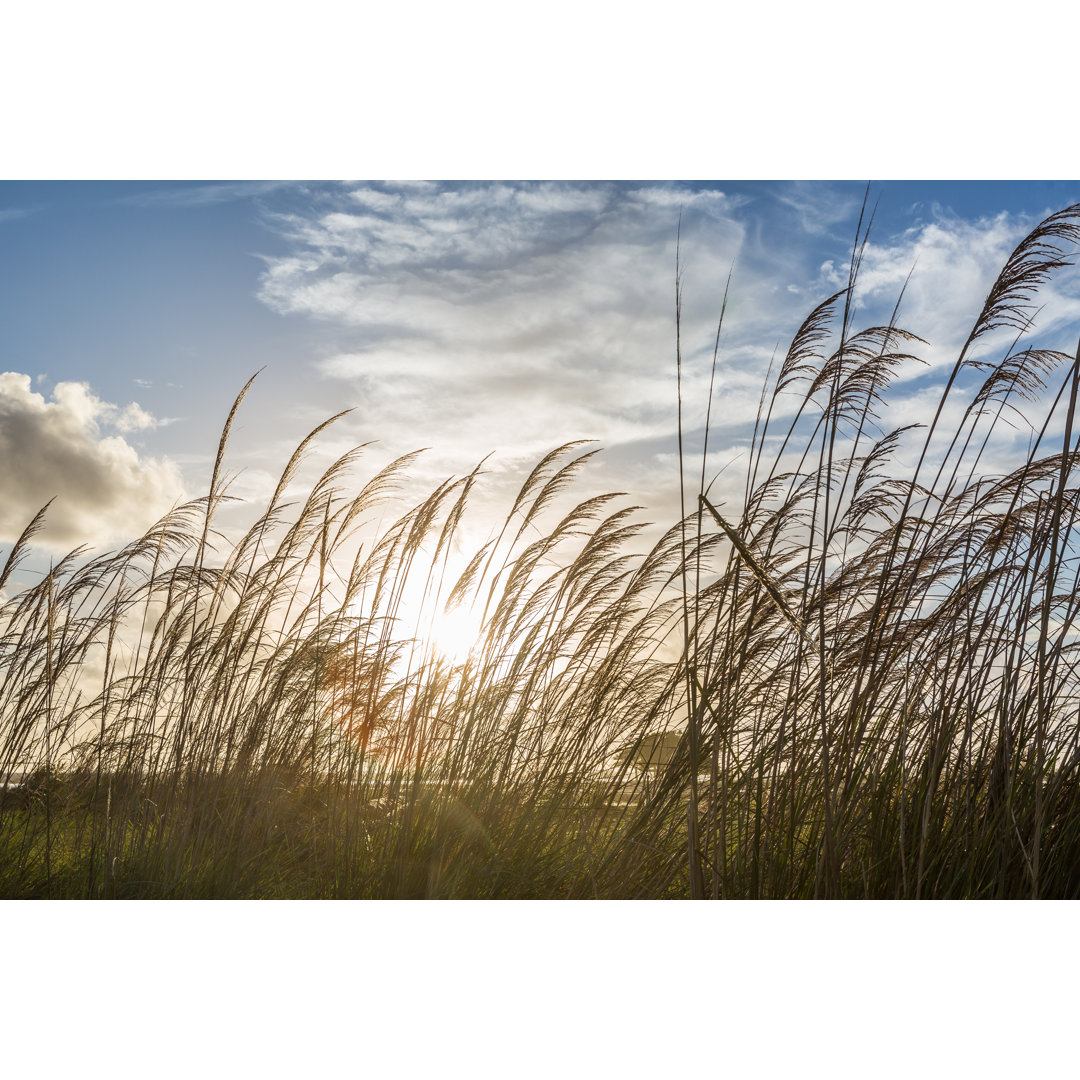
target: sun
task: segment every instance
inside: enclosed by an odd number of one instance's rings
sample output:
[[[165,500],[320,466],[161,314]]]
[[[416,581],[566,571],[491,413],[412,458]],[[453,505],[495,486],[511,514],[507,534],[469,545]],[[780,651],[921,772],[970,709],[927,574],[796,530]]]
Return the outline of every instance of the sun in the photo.
[[[432,649],[437,655],[456,667],[465,663],[473,649],[478,646],[482,633],[482,614],[463,605],[448,611],[441,611],[434,618],[428,635]]]

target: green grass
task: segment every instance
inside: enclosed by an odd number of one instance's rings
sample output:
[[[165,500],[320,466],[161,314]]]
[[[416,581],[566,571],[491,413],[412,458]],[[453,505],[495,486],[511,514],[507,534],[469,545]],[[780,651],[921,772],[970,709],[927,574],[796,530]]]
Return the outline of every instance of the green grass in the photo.
[[[985,302],[925,428],[880,431],[894,377],[915,362],[919,339],[893,325],[853,329],[852,283],[813,311],[763,391],[740,506],[718,506],[706,487],[706,445],[699,480],[683,490],[684,516],[643,552],[640,512],[617,495],[572,499],[589,454],[573,443],[549,453],[526,480],[495,537],[458,565],[477,473],[445,483],[383,527],[411,457],[357,486],[358,450],[345,455],[297,499],[297,472],[324,423],[297,449],[270,501],[243,536],[220,531],[228,433],[247,386],[226,421],[208,496],[179,508],[126,548],[97,557],[75,552],[31,585],[14,575],[44,518],[35,518],[0,572],[0,771],[32,774],[0,808],[0,894],[7,897],[174,898],[1072,897],[1080,894],[1078,616],[1078,357],[1026,344],[1034,296],[1079,237],[1080,207],[1052,216],[1016,250]],[[441,654],[426,629],[459,605],[481,617],[482,635],[462,665]],[[1003,475],[989,472],[987,454],[1006,423],[1031,422],[1028,446]],[[654,735],[668,730],[682,737],[642,776]],[[1013,345],[996,346],[999,329],[1012,328]]]

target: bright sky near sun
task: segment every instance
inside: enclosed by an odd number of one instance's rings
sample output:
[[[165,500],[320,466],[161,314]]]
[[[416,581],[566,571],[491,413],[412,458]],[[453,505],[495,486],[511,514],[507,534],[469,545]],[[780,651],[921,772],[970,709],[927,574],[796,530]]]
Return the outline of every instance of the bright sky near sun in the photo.
[[[9,182],[0,184],[0,407],[0,542],[10,543],[45,499],[57,494],[45,540],[62,550],[81,542],[112,544],[135,536],[180,497],[203,494],[221,424],[237,391],[255,370],[265,367],[243,406],[228,462],[242,473],[234,493],[255,499],[268,494],[291,449],[315,424],[343,408],[355,409],[321,440],[323,465],[351,444],[374,441],[372,466],[407,451],[430,447],[413,473],[423,488],[469,469],[488,453],[493,492],[511,486],[545,451],[569,439],[594,439],[604,450],[589,468],[592,486],[624,491],[668,521],[676,498],[674,276],[680,214],[686,408],[691,432],[703,422],[715,327],[729,270],[732,284],[721,344],[712,464],[717,470],[739,453],[772,355],[786,348],[804,315],[844,282],[866,184],[710,181],[691,183],[157,183]],[[898,417],[916,416],[935,361],[951,361],[1009,251],[1043,216],[1080,199],[1080,185],[1062,182],[879,182],[869,192],[877,211],[862,268],[859,325],[887,317],[911,271],[898,322],[928,340],[929,374],[898,390]],[[1080,310],[1078,281],[1065,275],[1044,292],[1040,327],[1058,348],[1072,349]]]

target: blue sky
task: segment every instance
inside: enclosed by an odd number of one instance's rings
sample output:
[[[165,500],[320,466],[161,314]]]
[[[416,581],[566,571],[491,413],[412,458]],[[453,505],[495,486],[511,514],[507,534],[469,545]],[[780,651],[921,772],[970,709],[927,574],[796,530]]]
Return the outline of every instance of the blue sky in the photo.
[[[771,356],[786,347],[804,315],[844,280],[865,182],[693,182],[477,183],[9,182],[0,184],[0,372],[0,442],[10,465],[0,479],[0,541],[9,543],[46,497],[58,495],[45,541],[60,550],[78,543],[113,544],[136,534],[178,498],[202,494],[221,423],[236,392],[254,371],[265,366],[243,409],[230,457],[240,496],[256,500],[269,492],[291,449],[317,422],[344,407],[356,409],[322,441],[322,464],[350,444],[373,441],[371,467],[412,449],[430,447],[415,471],[418,490],[469,468],[490,452],[491,497],[506,492],[544,451],[570,438],[590,438],[604,447],[588,483],[628,492],[663,521],[674,509],[674,259],[680,213],[689,428],[704,417],[708,368],[725,280],[734,269],[721,352],[714,468],[737,457]],[[864,264],[858,325],[887,315],[913,267],[899,322],[930,342],[920,353],[931,367],[896,388],[896,417],[917,417],[938,368],[952,360],[995,274],[1017,241],[1043,216],[1080,199],[1080,184],[1061,182],[903,182],[872,183],[877,212]],[[1080,287],[1067,273],[1045,291],[1039,325],[1049,344],[1072,350],[1080,314]]]

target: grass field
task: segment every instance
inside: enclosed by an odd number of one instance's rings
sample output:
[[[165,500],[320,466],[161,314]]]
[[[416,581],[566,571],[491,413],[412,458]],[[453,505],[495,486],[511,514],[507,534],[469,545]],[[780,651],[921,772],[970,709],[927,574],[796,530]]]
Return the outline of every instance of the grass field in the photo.
[[[802,898],[1076,897],[1080,892],[1080,682],[1077,671],[1080,356],[1026,344],[1038,291],[1062,266],[1080,234],[1080,207],[1070,207],[1038,226],[1004,266],[923,425],[880,430],[891,382],[917,362],[920,339],[896,325],[853,327],[858,243],[849,286],[812,311],[764,386],[739,507],[713,501],[703,458],[698,481],[683,480],[683,517],[646,545],[643,513],[622,496],[572,497],[591,452],[571,443],[536,464],[491,542],[458,558],[479,471],[447,482],[385,524],[409,457],[358,485],[358,451],[347,454],[298,497],[296,477],[323,424],[296,451],[271,499],[241,536],[221,530],[229,432],[247,386],[226,421],[209,491],[117,552],[69,555],[28,585],[18,571],[44,518],[31,522],[0,574],[0,775],[23,774],[0,808],[0,896],[64,898]],[[988,453],[1006,425],[1030,424],[1026,450],[1003,471],[990,469]],[[456,647],[439,632],[465,611]],[[700,471],[683,453],[682,478]],[[656,735],[676,732],[653,754]]]

